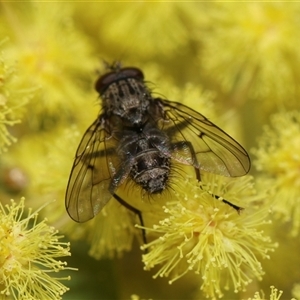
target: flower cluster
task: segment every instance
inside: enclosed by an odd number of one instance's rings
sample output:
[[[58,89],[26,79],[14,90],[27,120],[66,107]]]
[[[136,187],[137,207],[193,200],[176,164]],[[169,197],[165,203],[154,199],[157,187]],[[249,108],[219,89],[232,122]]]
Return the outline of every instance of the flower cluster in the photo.
[[[276,109],[280,103],[290,108],[295,108],[299,102],[299,91],[298,87],[299,75],[296,71],[299,66],[298,55],[299,41],[297,29],[299,10],[299,6],[295,3],[270,3],[259,1],[258,2],[236,3],[229,5],[220,2],[212,4],[208,9],[210,17],[206,19],[205,35],[202,27],[198,34],[204,45],[204,50],[198,55],[206,70],[204,74],[221,86],[224,92],[230,94],[230,102],[225,104],[241,105],[246,101],[251,99],[251,106],[257,114]],[[247,18],[238,12],[242,9]]]
[[[46,224],[45,220],[40,222],[37,221],[38,213],[29,211],[27,216],[24,215],[24,197],[18,204],[12,200],[10,205],[4,206],[0,203],[0,281],[2,284],[0,294],[10,296],[14,299],[46,299],[61,299],[61,295],[69,289],[59,281],[71,279],[68,277],[57,277],[56,274],[61,271],[66,269],[66,263],[57,259],[61,257],[70,255],[69,248],[69,244],[61,241],[62,236],[58,235],[58,231]]]
[[[240,214],[232,207],[221,200],[228,199],[238,205],[242,203],[255,206],[259,203],[263,203],[264,198],[255,194],[251,177],[245,177],[233,182],[223,177],[212,175],[208,175],[203,178],[204,183],[199,190],[199,185],[188,180],[184,183],[185,189],[181,192],[177,189],[176,201],[166,203],[163,209],[166,217],[151,228],[146,229],[154,239],[142,248],[149,252],[143,255],[143,259],[146,271],[157,265],[161,266],[154,277],[170,277],[170,284],[190,271],[199,274],[202,280],[201,288],[208,297],[223,297],[222,289],[228,289],[233,286],[234,291],[244,290],[254,277],[260,280],[264,273],[258,257],[269,258],[268,252],[273,250],[276,245],[271,243],[270,238],[263,233],[260,228],[267,223],[266,218],[268,214],[267,209],[248,209]]]
[[[115,199],[111,199],[111,200],[95,219],[88,235],[91,242],[91,247],[88,254],[97,259],[107,257],[112,258],[117,255],[118,257],[125,251],[131,250],[133,239],[137,231],[134,227],[132,217],[127,209],[119,204]]]
[[[256,156],[255,165],[262,175],[261,184],[269,188],[271,194],[272,206],[276,216],[286,222],[292,222],[292,235],[297,235],[300,227],[300,197],[299,193],[300,187],[300,179],[299,175],[300,165],[300,114],[297,110],[292,112],[275,114],[271,119],[271,125],[266,127],[263,134],[260,139],[258,148],[253,151]]]
[[[278,289],[273,286],[270,287],[271,291],[269,299],[264,296],[264,293],[255,292],[257,293],[255,293],[253,298],[249,298],[248,300],[279,300],[281,297],[283,293],[283,291],[279,291]],[[294,298],[290,300],[296,300]]]
[[[22,81],[17,77],[16,72],[13,66],[7,63],[7,60],[3,54],[4,53],[0,53],[0,153],[6,150],[7,145],[8,147],[11,143],[16,141],[16,137],[12,136],[8,128],[20,122],[21,113],[21,109],[26,103],[30,94],[32,91],[21,89]],[[0,47],[3,48],[4,41],[0,41]]]

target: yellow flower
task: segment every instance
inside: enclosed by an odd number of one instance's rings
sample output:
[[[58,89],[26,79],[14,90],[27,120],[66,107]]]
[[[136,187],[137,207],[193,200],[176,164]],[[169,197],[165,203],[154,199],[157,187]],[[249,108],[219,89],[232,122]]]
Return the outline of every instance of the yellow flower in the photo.
[[[257,99],[259,103],[257,113],[263,112],[262,105],[269,110],[278,107],[278,104],[283,104],[287,107],[297,107],[299,102],[299,72],[299,50],[300,43],[298,27],[299,5],[295,3],[271,2],[255,1],[246,3],[215,3],[208,5],[207,14],[207,25],[199,31],[199,38],[203,45],[203,51],[199,53],[199,59],[202,63],[206,71],[204,76],[209,78],[226,93],[230,95],[229,100],[240,104],[249,99]],[[242,9],[244,14],[239,14]]]
[[[93,70],[97,68],[97,62],[91,58],[89,45],[83,35],[76,30],[71,17],[73,8],[68,4],[57,3],[49,6],[30,3],[26,4],[26,13],[19,16],[16,9],[8,3],[2,3],[3,13],[0,20],[0,29],[10,40],[9,46],[7,50],[10,59],[17,61],[17,65],[23,77],[29,83],[38,89],[35,96],[27,107],[30,112],[28,121],[31,130],[51,130],[58,124],[69,124],[76,119],[76,114],[81,108],[87,97],[85,90],[90,90],[90,76]],[[96,92],[93,97],[96,99]]]
[[[9,295],[14,299],[29,299],[33,300],[40,299],[61,299],[61,295],[65,293],[68,289],[59,281],[71,279],[68,277],[57,277],[57,273],[62,270],[71,268],[66,268],[66,263],[57,259],[63,256],[70,256],[69,243],[58,241],[62,238],[54,228],[47,225],[45,221],[37,222],[38,212],[33,213],[29,210],[28,215],[24,217],[24,197],[18,204],[12,200],[10,205],[4,206],[0,203],[0,280],[2,284],[1,295]]]
[[[30,91],[22,89],[22,79],[19,79],[13,66],[7,62],[4,54],[0,52],[0,152],[5,151],[7,146],[16,141],[16,138],[12,136],[7,127],[12,126],[20,122],[22,108],[26,103],[28,99]],[[0,46],[3,46],[4,41],[0,42]]]
[[[283,293],[283,291],[279,291],[278,289],[273,286],[271,286],[271,293],[269,298],[265,297],[264,293],[262,292],[261,294],[258,292],[255,293],[253,298],[249,298],[248,300],[279,300],[281,297]],[[295,299],[290,299],[293,300],[297,300]]]
[[[157,238],[143,246],[149,252],[142,256],[146,271],[157,265],[161,265],[154,277],[171,277],[169,284],[191,271],[201,276],[202,282],[201,288],[208,298],[223,297],[222,289],[228,289],[233,287],[234,293],[244,289],[255,276],[259,281],[264,273],[258,257],[269,258],[268,252],[274,250],[275,244],[271,244],[270,238],[263,233],[259,228],[267,223],[266,218],[268,213],[266,209],[256,209],[257,203],[262,203],[264,197],[255,194],[251,177],[247,176],[234,180],[210,174],[203,177],[202,189],[199,189],[199,185],[188,180],[183,183],[182,192],[178,187],[176,191],[178,200],[166,203],[164,210],[166,217],[152,228],[145,229]],[[223,199],[230,200],[233,204],[248,207],[240,214],[228,205],[219,200]],[[216,201],[214,194],[223,197]],[[176,186],[181,186],[179,181]]]
[[[91,256],[97,259],[104,258],[112,258],[116,256],[120,257],[124,251],[130,251],[131,249],[134,236],[138,234],[137,230],[134,226],[134,223],[130,212],[113,198],[109,202],[95,219],[92,228],[90,225],[88,236],[91,246],[89,253]]]
[[[258,148],[253,151],[257,158],[254,164],[264,177],[260,180],[270,189],[273,209],[276,217],[283,219],[286,222],[290,221],[293,225],[292,230],[292,235],[298,235],[300,224],[300,198],[299,194],[300,186],[300,124],[300,114],[297,110],[292,112],[275,114],[271,119],[271,126],[266,127],[263,134],[260,139]]]
[[[105,46],[106,54],[113,59],[123,56],[130,57],[135,60],[137,58],[147,60],[159,54],[161,56],[155,58],[160,59],[163,57],[177,57],[182,54],[179,50],[186,51],[189,39],[189,24],[193,24],[189,17],[188,11],[193,9],[194,5],[190,3],[188,6],[182,3],[167,3],[162,1],[155,3],[140,2],[132,3],[91,3],[87,6],[82,3],[76,3],[77,12],[79,20],[83,27],[88,30],[89,34],[93,36],[93,43],[102,51]],[[82,12],[83,9],[88,11],[84,15]],[[165,27],[162,32],[162,25]]]

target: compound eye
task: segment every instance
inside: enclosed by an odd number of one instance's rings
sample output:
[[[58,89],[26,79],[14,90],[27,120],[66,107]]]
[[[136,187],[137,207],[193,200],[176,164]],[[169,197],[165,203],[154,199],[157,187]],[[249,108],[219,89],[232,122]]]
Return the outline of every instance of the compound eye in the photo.
[[[117,73],[115,72],[111,72],[106,74],[105,74],[99,78],[96,82],[95,87],[96,91],[101,94],[107,89],[109,85],[116,81],[117,81]]]
[[[142,71],[137,68],[131,67],[126,67],[128,68],[123,68],[118,71],[113,71],[103,75],[96,81],[95,88],[98,93],[103,94],[106,89],[113,83],[123,79],[132,78],[133,78],[141,82],[144,78]]]
[[[144,78],[143,72],[140,69],[132,67],[127,67],[122,69],[121,68],[120,73],[126,78],[133,78],[137,80],[142,81]]]

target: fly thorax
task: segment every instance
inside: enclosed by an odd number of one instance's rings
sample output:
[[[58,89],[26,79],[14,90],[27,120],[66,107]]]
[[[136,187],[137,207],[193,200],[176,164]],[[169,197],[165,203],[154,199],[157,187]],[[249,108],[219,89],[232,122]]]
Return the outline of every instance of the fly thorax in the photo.
[[[148,110],[149,105],[151,98],[149,91],[145,87],[142,83],[132,78],[128,78],[113,83],[108,87],[103,96],[104,106],[108,114],[116,115],[123,119],[127,126],[135,126],[143,123]]]

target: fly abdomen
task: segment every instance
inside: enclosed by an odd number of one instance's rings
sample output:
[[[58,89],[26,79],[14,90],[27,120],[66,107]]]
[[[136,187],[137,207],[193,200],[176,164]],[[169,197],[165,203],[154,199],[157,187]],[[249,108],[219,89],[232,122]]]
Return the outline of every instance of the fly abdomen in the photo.
[[[156,149],[152,149],[150,150],[141,152],[136,158],[136,162],[135,162],[131,171],[131,176],[134,181],[138,184],[142,186],[145,190],[152,194],[162,192],[166,188],[166,184],[169,177],[170,169],[170,158],[164,155]]]

